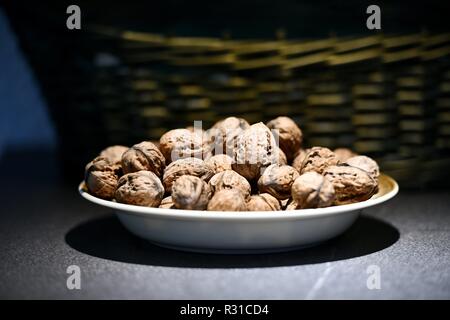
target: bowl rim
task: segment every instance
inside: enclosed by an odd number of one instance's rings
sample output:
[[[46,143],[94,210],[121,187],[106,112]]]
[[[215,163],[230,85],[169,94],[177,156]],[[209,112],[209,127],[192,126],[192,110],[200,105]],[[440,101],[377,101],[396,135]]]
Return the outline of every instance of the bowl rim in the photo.
[[[360,202],[350,204],[321,208],[275,211],[247,211],[243,212],[215,211],[189,210],[148,207],[118,203],[114,201],[106,200],[98,198],[88,193],[83,180],[78,186],[78,190],[82,197],[89,201],[102,206],[121,211],[121,213],[143,216],[157,216],[163,218],[172,218],[186,220],[233,220],[237,219],[241,221],[268,220],[288,220],[307,219],[321,217],[359,210],[377,205],[387,201],[395,196],[399,192],[399,187],[396,181],[388,175],[380,174],[379,181],[388,186],[387,190],[383,194],[379,195],[381,190],[370,199]]]

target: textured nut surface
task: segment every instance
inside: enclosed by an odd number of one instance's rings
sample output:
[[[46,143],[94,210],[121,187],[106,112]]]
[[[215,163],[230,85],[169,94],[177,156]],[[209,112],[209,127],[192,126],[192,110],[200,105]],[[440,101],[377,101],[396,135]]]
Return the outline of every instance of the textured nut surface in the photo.
[[[133,146],[124,153],[121,161],[123,170],[125,174],[140,171],[142,170],[154,172],[157,176],[161,176],[164,170],[165,166],[165,159],[160,151],[153,143],[148,141],[145,141],[140,143]]]
[[[339,161],[335,154],[329,149],[324,147],[313,147],[307,154],[302,164],[302,168],[300,172],[301,174],[312,171],[322,174],[325,169],[330,166],[337,165]]]
[[[198,210],[203,210],[207,208],[207,205],[211,196],[211,190],[208,184],[199,178],[194,176],[185,175],[180,177],[173,183],[172,190],[172,200],[175,207],[179,209]]]
[[[380,172],[378,164],[372,159],[366,156],[355,156],[351,158],[349,158],[346,162],[346,164],[363,170],[369,173],[375,180],[379,178]]]
[[[214,175],[210,180],[209,184],[213,193],[215,193],[221,190],[228,189],[235,189],[241,191],[244,197],[245,198],[249,197],[251,192],[251,187],[248,181],[243,177],[234,171],[230,170],[227,170]]]
[[[277,211],[281,210],[281,206],[279,200],[267,193],[261,193],[263,194],[256,195],[252,195],[247,203],[247,210],[250,211]]]
[[[344,165],[340,166],[331,166],[326,169],[323,174],[325,178],[329,180],[333,185],[336,195],[335,204],[347,204],[367,200],[377,191],[377,182],[365,171],[358,168]]]
[[[173,161],[184,158],[195,157],[201,159],[203,159],[210,149],[203,138],[203,133],[193,132],[187,129],[172,129],[160,137],[160,149],[166,160],[166,163],[170,163]]]
[[[278,164],[283,165],[287,165],[288,163],[287,157],[286,156],[284,152],[279,148],[278,149],[278,156],[279,154],[278,160]]]
[[[306,157],[307,153],[311,150],[309,149],[301,149],[299,150],[298,150],[292,163],[292,166],[300,173],[302,168],[303,162]]]
[[[258,181],[258,188],[261,193],[267,192],[276,198],[280,200],[286,199],[291,196],[291,187],[294,181],[298,178],[299,174],[292,166],[284,165],[272,164],[264,170],[264,172],[261,176]]]
[[[115,193],[116,200],[121,203],[152,207],[158,207],[160,204],[164,194],[164,189],[162,184],[158,177],[153,172],[147,171],[139,171],[137,172],[127,174],[121,177],[118,182],[118,187]]]
[[[100,152],[99,156],[108,159],[109,162],[113,164],[120,164],[123,155],[129,148],[125,146],[119,145],[114,145],[116,146],[111,146],[106,148]]]
[[[287,211],[292,210],[296,210],[300,209],[299,205],[298,204],[294,199],[291,199],[287,204],[285,210]]]
[[[175,180],[184,175],[190,175],[195,176],[200,178],[206,182],[214,175],[212,168],[204,161],[200,159],[194,158],[186,158],[177,160],[168,165],[164,173],[163,178],[163,183],[166,191],[171,193],[172,189],[172,185]]]
[[[257,179],[261,175],[261,171],[265,168],[274,163],[278,163],[279,157],[278,147],[276,144],[275,139],[269,129],[262,123],[257,123],[245,130],[237,139],[237,148],[236,146],[234,161],[232,165],[233,170],[234,170],[249,180]]]
[[[267,123],[267,127],[272,130],[273,133],[276,138],[278,137],[279,145],[282,150],[286,155],[288,161],[292,161],[296,152],[300,149],[303,137],[302,132],[295,122],[291,118],[283,116],[281,116],[272,120]]]
[[[207,208],[210,211],[246,211],[247,209],[246,203],[244,198],[242,194],[239,190],[233,189],[224,189],[214,194],[214,195],[209,202]]]
[[[296,179],[292,186],[292,197],[295,202],[296,208],[320,208],[329,206],[333,204],[335,197],[335,191],[332,183],[321,175],[315,172],[307,172]]]
[[[230,156],[223,154],[220,154],[213,156],[205,160],[207,164],[208,165],[212,168],[215,174],[222,172],[226,170],[232,170],[232,168],[231,163],[232,165],[233,160]]]
[[[246,120],[242,118],[233,117],[229,117],[217,122],[208,132],[209,142],[211,145],[212,150],[214,154],[226,154],[231,156],[233,155],[237,140],[237,137],[250,127],[250,124]]]
[[[333,151],[336,155],[341,164],[342,163],[346,162],[349,158],[356,156],[356,153],[355,153],[351,150],[347,148],[338,148]]]
[[[176,209],[175,207],[171,196],[170,196],[163,198],[159,206],[159,208],[172,209]]]
[[[89,193],[97,197],[104,199],[110,199],[114,198],[114,194],[117,187],[119,176],[121,170],[119,165],[111,163],[109,159],[104,157],[99,156],[86,165],[85,171],[85,183]]]

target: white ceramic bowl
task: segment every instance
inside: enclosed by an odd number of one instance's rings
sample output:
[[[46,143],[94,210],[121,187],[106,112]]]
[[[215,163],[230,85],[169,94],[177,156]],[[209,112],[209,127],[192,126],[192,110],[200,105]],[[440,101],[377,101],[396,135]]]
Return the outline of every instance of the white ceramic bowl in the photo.
[[[86,199],[99,205],[113,209],[121,222],[130,232],[157,245],[187,251],[218,253],[261,253],[286,251],[311,246],[332,238],[342,233],[351,226],[363,209],[383,203],[396,195],[399,189],[397,183],[390,177],[382,174],[379,179],[379,191],[370,199],[359,203],[323,208],[286,211],[254,212],[221,212],[169,209],[146,207],[124,204],[97,198],[88,193],[83,182],[79,186],[79,192]]]

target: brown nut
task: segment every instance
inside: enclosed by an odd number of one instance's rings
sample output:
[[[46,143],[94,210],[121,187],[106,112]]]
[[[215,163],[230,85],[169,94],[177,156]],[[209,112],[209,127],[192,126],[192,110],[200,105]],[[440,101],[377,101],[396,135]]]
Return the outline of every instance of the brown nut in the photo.
[[[322,174],[325,169],[330,166],[336,165],[340,162],[337,157],[330,149],[323,147],[313,147],[307,154],[302,164],[302,168],[300,172],[302,174],[307,172],[314,171],[320,174]]]
[[[211,190],[208,184],[199,178],[194,176],[184,175],[179,178],[173,183],[172,190],[172,198],[174,206],[179,209],[198,210],[205,210],[211,197]]]
[[[278,153],[279,155],[278,160],[278,164],[281,165],[287,165],[288,163],[287,157],[286,156],[284,152],[279,148],[278,149]]]
[[[301,209],[298,204],[294,199],[290,199],[290,200],[286,205],[285,210],[287,211],[292,210],[296,210]]]
[[[300,149],[296,154],[294,159],[292,163],[292,166],[300,173],[301,171],[303,162],[306,157],[307,153],[311,150],[309,149]]]
[[[243,177],[234,171],[230,170],[227,170],[214,175],[210,180],[209,183],[211,189],[214,194],[219,191],[225,189],[235,189],[241,191],[244,197],[245,198],[249,198],[251,191],[251,187],[248,181]]]
[[[278,138],[279,145],[282,150],[286,155],[288,162],[292,161],[296,152],[300,149],[302,143],[303,137],[302,132],[295,122],[289,117],[282,116],[276,118],[272,120],[267,123],[267,127],[271,130],[277,140]]]
[[[371,177],[377,180],[380,174],[380,172],[378,164],[372,159],[366,156],[356,156],[349,158],[345,163],[349,165],[363,170],[367,172],[371,175]]]
[[[341,164],[345,162],[350,158],[355,156],[358,155],[351,150],[347,148],[338,148],[333,151],[336,155]]]
[[[208,211],[245,211],[247,209],[245,200],[242,194],[239,190],[233,189],[224,189],[214,194],[214,195],[209,202],[207,208]]]
[[[261,193],[263,194],[256,195],[252,195],[247,203],[247,210],[250,211],[277,211],[281,210],[281,208],[279,200],[267,193]]]
[[[162,200],[159,206],[159,208],[171,209],[175,209],[175,207],[171,196],[169,196],[163,199]]]
[[[258,181],[258,188],[261,193],[266,192],[278,199],[281,200],[289,198],[291,195],[291,187],[294,181],[298,178],[299,174],[293,167],[285,165],[272,164],[264,170],[264,172],[261,176]]]
[[[321,175],[313,171],[312,172],[308,172],[298,177],[292,185],[292,197],[295,202],[295,206],[300,209],[311,208],[321,208],[330,206],[333,204],[335,197],[335,191],[332,183]]]
[[[335,204],[339,205],[363,201],[368,199],[377,191],[377,182],[365,171],[355,167],[340,165],[342,166],[331,166],[326,169],[322,175],[331,182],[335,190],[336,197]]]
[[[124,174],[140,171],[142,170],[154,172],[157,176],[161,176],[165,168],[165,159],[160,151],[153,143],[148,141],[145,141],[140,143],[133,146],[124,153],[121,161]]]
[[[184,175],[190,175],[195,176],[200,178],[206,182],[214,175],[212,168],[208,165],[203,160],[195,158],[186,158],[177,160],[168,165],[164,172],[163,179],[163,183],[166,191],[171,193],[173,182],[180,177]]]
[[[196,132],[192,132],[187,129],[175,129],[167,132],[160,138],[160,149],[165,158],[167,163],[180,159],[193,157],[203,159],[208,154],[209,148],[203,138],[203,134]]]
[[[223,154],[219,154],[214,156],[213,156],[206,160],[205,161],[213,170],[215,174],[222,172],[226,170],[232,170],[232,166],[231,165],[233,161],[233,160],[230,156]]]
[[[233,156],[238,136],[242,134],[244,131],[250,127],[250,125],[245,119],[233,117],[229,117],[217,122],[208,132],[209,141],[213,154],[226,154],[230,156]]]
[[[265,168],[274,163],[278,163],[279,159],[279,149],[271,132],[263,123],[257,123],[244,131],[237,139],[237,148],[236,146],[234,161],[232,165],[233,170],[234,170],[249,180],[258,179]]]
[[[129,148],[125,146],[119,145],[116,145],[108,147],[100,152],[99,156],[108,159],[109,162],[113,164],[121,164],[121,160],[123,155]]]
[[[135,205],[153,207],[158,207],[160,204],[164,194],[164,189],[162,184],[158,177],[153,172],[147,171],[137,171],[139,172],[130,173],[121,177],[118,182],[118,187],[115,193],[115,197],[118,202]]]
[[[119,176],[121,170],[119,165],[111,163],[108,159],[104,157],[99,156],[86,165],[85,171],[85,183],[89,193],[95,196],[100,198],[109,200],[114,198],[114,194],[117,187]]]

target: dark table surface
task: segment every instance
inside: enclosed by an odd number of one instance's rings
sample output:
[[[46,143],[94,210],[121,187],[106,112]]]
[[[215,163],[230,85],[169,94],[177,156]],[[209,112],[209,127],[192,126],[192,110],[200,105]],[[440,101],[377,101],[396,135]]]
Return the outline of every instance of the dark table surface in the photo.
[[[98,299],[273,299],[308,299],[359,298],[363,299],[420,298],[450,298],[450,190],[400,191],[399,195],[388,203],[364,211],[353,227],[340,237],[314,248],[286,253],[255,255],[212,255],[189,253],[160,248],[142,241],[126,232],[110,210],[89,203],[78,195],[76,182],[69,183],[60,178],[56,157],[45,153],[22,153],[5,156],[0,165],[0,201],[2,205],[0,216],[0,298],[65,299],[93,298]],[[81,273],[81,290],[67,289],[67,268],[72,265],[80,266]],[[381,289],[369,289],[366,283],[374,270],[379,270]]]

